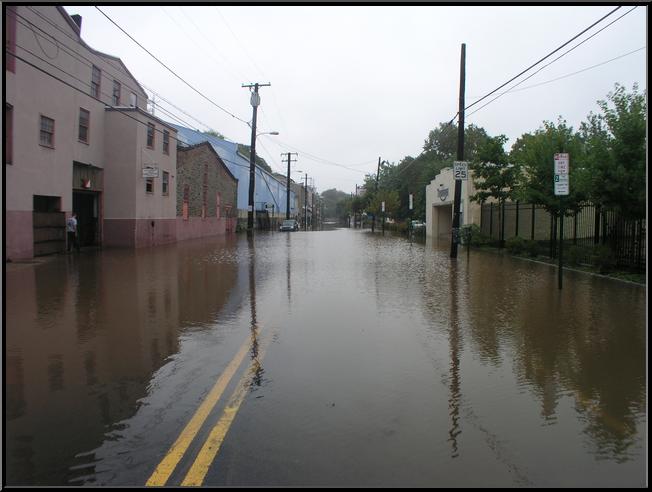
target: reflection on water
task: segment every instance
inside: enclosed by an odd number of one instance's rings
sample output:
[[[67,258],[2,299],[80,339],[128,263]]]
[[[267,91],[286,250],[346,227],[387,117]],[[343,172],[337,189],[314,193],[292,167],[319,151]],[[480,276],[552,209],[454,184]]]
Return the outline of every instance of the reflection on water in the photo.
[[[133,251],[113,250],[54,258],[41,265],[6,271],[6,278],[6,462],[7,484],[66,484],[93,470],[92,457],[77,456],[80,452],[96,448],[117,424],[135,413],[147,391],[151,376],[178,348],[181,333],[211,324],[227,302],[236,281],[237,262],[204,262],[214,254],[228,258],[234,256],[235,244],[226,240],[209,246],[192,240],[172,246]]]
[[[569,419],[579,419],[595,459],[619,462],[641,459],[642,433],[645,429],[646,393],[645,291],[643,287],[570,271],[564,272],[568,280],[561,292],[556,288],[556,269],[547,266],[478,251],[468,259],[461,254],[456,263],[459,268],[450,270],[459,283],[450,282],[451,306],[451,326],[454,326],[458,301],[463,314],[463,337],[472,344],[470,352],[487,369],[501,378],[512,372],[519,393],[526,391],[538,401],[542,423],[567,425]],[[429,266],[424,293],[424,304],[433,320],[439,320],[449,308],[442,298],[440,277],[445,273]],[[451,351],[451,381],[457,381],[458,357],[456,349],[457,339],[454,329],[449,336]],[[560,406],[560,401],[571,397],[575,416]],[[435,256],[443,254],[442,246],[429,242],[426,246]]]
[[[457,260],[449,259],[450,240],[418,242],[364,231],[343,230],[309,233],[267,234],[209,242],[193,241],[135,252],[118,250],[62,257],[35,267],[7,271],[6,350],[6,471],[9,484],[142,484],[247,336],[251,339],[249,389],[257,395],[244,401],[223,448],[221,466],[210,478],[218,484],[451,485],[644,485],[646,456],[646,363],[645,288],[567,270],[562,291],[557,290],[556,268],[492,253],[460,250]]]

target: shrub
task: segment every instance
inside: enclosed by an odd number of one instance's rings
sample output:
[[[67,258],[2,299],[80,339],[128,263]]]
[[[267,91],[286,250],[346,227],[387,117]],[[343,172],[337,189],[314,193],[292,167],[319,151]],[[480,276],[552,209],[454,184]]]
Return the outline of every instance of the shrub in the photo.
[[[584,256],[583,249],[575,245],[573,245],[568,248],[567,254],[565,256],[568,264],[574,266],[579,265]]]
[[[537,241],[533,240],[526,240],[524,243],[524,252],[529,256],[533,258],[535,258],[539,255],[540,251],[540,247]]]
[[[517,255],[523,254],[526,250],[525,249],[525,241],[522,237],[517,236],[509,238],[505,242],[505,246],[508,252],[512,254]]]
[[[490,242],[490,238],[485,234],[481,232],[480,227],[476,224],[469,224],[461,227],[460,232],[461,240],[462,244],[469,244],[469,243],[473,246],[482,246],[487,244]]]
[[[608,246],[604,245],[599,245],[594,248],[593,255],[593,263],[598,269],[600,273],[608,273],[614,269],[615,265],[615,259],[613,254],[611,250]]]

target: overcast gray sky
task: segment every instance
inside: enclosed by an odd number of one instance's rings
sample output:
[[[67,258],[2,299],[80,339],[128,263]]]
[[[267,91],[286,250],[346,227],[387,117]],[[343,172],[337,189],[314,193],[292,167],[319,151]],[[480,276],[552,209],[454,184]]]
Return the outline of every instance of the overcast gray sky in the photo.
[[[258,136],[257,151],[276,170],[285,174],[287,168],[279,154],[290,151],[300,153],[293,168],[309,174],[319,192],[333,187],[348,192],[363,182],[365,172],[375,174],[378,156],[393,163],[420,152],[429,131],[457,113],[461,44],[466,42],[466,100],[467,106],[534,63],[615,8],[613,6],[120,6],[99,7],[133,37],[199,91],[243,120],[250,121],[252,116],[248,90],[240,85],[253,82],[273,84],[260,90],[262,102],[258,114],[259,132],[278,131],[280,136]],[[510,146],[521,134],[534,131],[546,120],[556,121],[561,114],[575,129],[618,82],[630,89],[634,83],[647,90],[646,67],[647,7],[640,6],[519,86],[520,91],[509,92],[465,120],[486,129],[490,135],[506,134]],[[233,141],[250,144],[250,127],[207,102],[171,74],[92,6],[67,6],[67,13],[83,15],[82,37],[92,48],[119,57],[142,84]],[[496,96],[633,8],[625,5],[594,28],[501,91]],[[541,84],[597,65],[601,65],[563,79]],[[184,120],[193,121],[179,111],[162,104]],[[466,111],[471,113],[491,98]],[[207,129],[194,121],[194,128]]]

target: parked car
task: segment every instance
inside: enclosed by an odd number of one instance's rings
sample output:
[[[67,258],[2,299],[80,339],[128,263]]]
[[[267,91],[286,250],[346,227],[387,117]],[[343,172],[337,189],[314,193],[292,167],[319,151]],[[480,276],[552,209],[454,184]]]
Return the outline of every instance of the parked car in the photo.
[[[418,229],[425,228],[425,223],[419,220],[412,220],[411,223],[411,227],[414,231],[414,229]]]
[[[299,224],[297,220],[293,219],[288,219],[290,220],[285,220],[281,223],[280,227],[280,231],[298,231],[299,229]]]

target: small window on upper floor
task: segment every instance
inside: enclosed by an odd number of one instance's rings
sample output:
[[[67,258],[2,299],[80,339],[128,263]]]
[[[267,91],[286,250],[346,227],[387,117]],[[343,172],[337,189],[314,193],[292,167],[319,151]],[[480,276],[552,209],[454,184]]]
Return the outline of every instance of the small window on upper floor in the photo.
[[[137,107],[137,96],[136,94],[132,92],[130,95],[130,106],[133,107]]]
[[[152,123],[148,123],[147,128],[147,147],[150,148],[154,148],[155,134],[155,125]]]
[[[163,171],[162,176],[162,194],[165,195],[169,195],[169,172]]]
[[[146,178],[146,183],[145,181],[146,186],[145,189],[146,193],[150,193],[150,194],[154,192],[154,178]]]
[[[96,98],[100,98],[101,84],[101,70],[97,67],[93,65],[92,69],[91,90],[91,96]]]
[[[15,73],[15,57],[12,55],[15,53],[16,37],[16,6],[8,5],[6,9],[5,17],[6,21],[5,28],[5,48],[6,58],[5,69],[11,72]]]
[[[163,136],[163,150],[164,154],[169,154],[169,141],[170,135],[169,131],[165,130],[164,129]]]
[[[115,80],[113,82],[113,96],[112,101],[114,106],[118,106],[120,105],[121,93],[121,83]]]
[[[80,108],[79,115],[79,131],[78,138],[80,142],[89,143],[90,111]]]
[[[48,147],[54,148],[55,121],[52,119],[45,116],[41,115],[40,120],[40,134],[39,141],[40,145]]]

